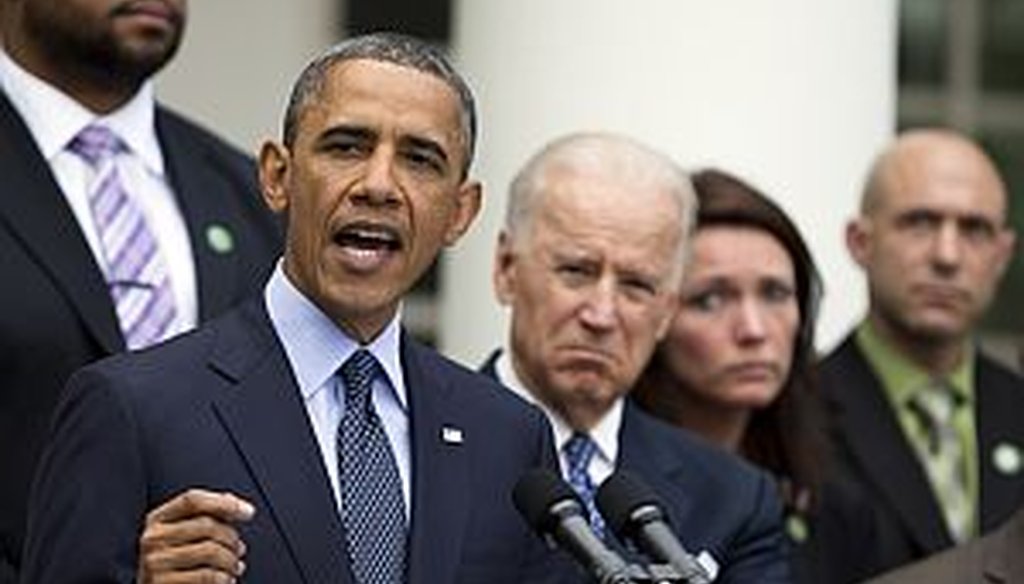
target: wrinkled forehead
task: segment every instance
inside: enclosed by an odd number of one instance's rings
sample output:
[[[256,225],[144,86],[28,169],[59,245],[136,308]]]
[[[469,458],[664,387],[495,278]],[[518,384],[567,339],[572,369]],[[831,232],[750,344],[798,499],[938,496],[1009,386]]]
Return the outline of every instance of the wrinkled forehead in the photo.
[[[683,234],[674,197],[668,193],[661,196],[640,196],[627,185],[608,181],[595,181],[587,177],[567,175],[561,180],[549,183],[537,205],[533,237],[564,249],[589,249],[641,269],[662,269],[679,260],[676,251]]]

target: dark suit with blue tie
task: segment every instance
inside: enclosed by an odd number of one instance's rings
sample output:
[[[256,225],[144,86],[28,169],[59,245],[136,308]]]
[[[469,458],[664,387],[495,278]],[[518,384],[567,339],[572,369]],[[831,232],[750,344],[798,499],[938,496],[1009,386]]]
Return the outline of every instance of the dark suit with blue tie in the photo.
[[[0,287],[0,483],[0,583],[14,582],[22,542],[29,487],[58,394],[72,372],[84,365],[126,348],[104,277],[49,166],[19,114],[0,91],[0,232],[0,263],[5,281]],[[280,251],[280,230],[259,195],[253,161],[209,133],[159,106],[154,120],[169,180],[186,223],[194,257],[200,321],[215,316],[250,296],[267,275]],[[233,248],[215,247],[210,241],[210,229],[231,232]]]
[[[707,444],[686,431],[669,425],[651,416],[627,399],[619,432],[619,452],[616,467],[633,472],[644,480],[661,498],[670,521],[681,543],[694,555],[706,550],[721,567],[715,584],[779,584],[791,582],[788,544],[781,527],[781,507],[775,484],[767,475],[748,464]],[[480,370],[498,380],[496,365],[499,352],[495,352]]]
[[[189,487],[231,491],[254,503],[257,515],[239,531],[247,546],[245,583],[351,583],[343,530],[323,460],[286,357],[261,302],[252,302],[192,333],[153,350],[110,358],[75,374],[58,411],[53,439],[45,454],[32,499],[24,577],[34,584],[73,582],[134,582],[137,541],[147,511]],[[412,462],[412,510],[410,530],[409,582],[413,584],[549,582],[551,555],[513,509],[510,493],[519,476],[528,468],[554,464],[549,428],[541,413],[484,379],[404,336],[401,357],[408,392]]]

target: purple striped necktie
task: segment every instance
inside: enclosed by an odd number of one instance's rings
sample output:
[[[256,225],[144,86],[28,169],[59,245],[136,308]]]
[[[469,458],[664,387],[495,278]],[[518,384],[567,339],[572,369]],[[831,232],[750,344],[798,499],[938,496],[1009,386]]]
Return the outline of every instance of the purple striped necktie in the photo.
[[[168,333],[177,313],[168,270],[141,210],[126,190],[115,162],[116,155],[127,147],[110,129],[90,124],[69,143],[69,149],[93,168],[95,176],[89,191],[89,202],[106,264],[106,280],[128,349],[138,349],[158,342]]]

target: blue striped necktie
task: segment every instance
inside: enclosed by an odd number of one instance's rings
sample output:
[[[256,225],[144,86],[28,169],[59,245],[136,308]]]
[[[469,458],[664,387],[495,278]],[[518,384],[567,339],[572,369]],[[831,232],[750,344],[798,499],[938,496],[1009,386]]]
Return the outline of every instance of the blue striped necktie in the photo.
[[[597,445],[589,435],[581,432],[577,432],[562,446],[567,460],[568,478],[569,483],[580,496],[588,512],[592,528],[599,537],[604,537],[604,522],[597,508],[595,498],[597,488],[588,471],[590,463],[597,450]]]
[[[69,143],[69,150],[81,157],[96,173],[89,192],[89,203],[105,261],[105,278],[128,349],[139,349],[161,340],[171,328],[177,314],[169,273],[156,242],[141,210],[124,187],[115,161],[116,155],[127,148],[110,129],[90,124]]]

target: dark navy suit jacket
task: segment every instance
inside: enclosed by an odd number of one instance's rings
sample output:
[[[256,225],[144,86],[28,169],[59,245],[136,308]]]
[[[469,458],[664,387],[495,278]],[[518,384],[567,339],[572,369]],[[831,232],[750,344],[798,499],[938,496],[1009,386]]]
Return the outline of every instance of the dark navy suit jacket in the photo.
[[[900,427],[879,380],[851,335],[821,363],[820,383],[832,421],[839,468],[875,502],[879,557],[873,564],[880,570],[904,564],[952,546],[953,540],[946,527],[939,506],[923,468]],[[1024,450],[1024,380],[979,353],[976,364],[975,407],[980,485],[980,516],[982,533],[988,532],[1006,520],[1024,501],[1024,472],[1003,472],[993,458],[999,447]]]
[[[4,95],[0,92],[0,265],[4,280],[0,287],[0,584],[13,582],[22,542],[30,481],[41,450],[54,405],[70,374],[81,366],[126,348],[104,280],[73,214],[28,129]],[[249,297],[262,284],[279,252],[279,228],[260,198],[253,161],[205,131],[162,108],[157,108],[156,125],[169,179],[188,228],[194,254],[201,319],[206,319]],[[231,231],[235,246],[227,253],[219,252],[207,242],[207,229],[217,224]]]
[[[627,399],[619,436],[619,455],[616,466],[639,475],[660,497],[680,542],[694,555],[707,550],[721,567],[716,584],[773,584],[790,582],[789,549],[781,524],[781,507],[775,484],[767,475],[741,460],[709,445],[686,431],[667,424],[646,413]],[[482,368],[483,372],[497,379],[495,352]]]
[[[352,581],[345,556],[343,530],[322,458],[288,362],[260,299],[169,343],[141,353],[117,356],[85,368],[73,377],[57,413],[53,437],[43,457],[31,504],[23,581],[38,584],[101,582],[133,583],[138,538],[146,511],[185,489],[195,487],[231,491],[255,503],[256,517],[240,529],[247,546],[246,584],[338,584]],[[410,584],[515,584],[553,580],[546,563],[553,556],[511,505],[511,490],[525,469],[554,463],[549,427],[541,412],[499,389],[492,381],[443,358],[406,336],[402,342],[402,364],[408,388],[412,461]],[[461,430],[462,441],[454,440],[447,428]]]

